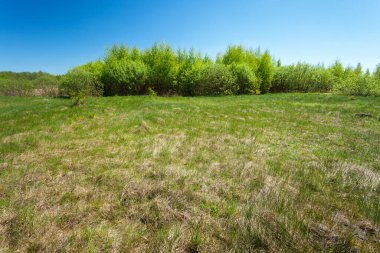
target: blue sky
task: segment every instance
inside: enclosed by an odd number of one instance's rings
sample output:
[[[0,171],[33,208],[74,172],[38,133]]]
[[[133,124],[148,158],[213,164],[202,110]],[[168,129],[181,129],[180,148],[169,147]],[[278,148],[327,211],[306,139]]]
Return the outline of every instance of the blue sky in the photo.
[[[364,67],[373,69],[380,60],[380,0],[220,0],[196,0],[158,1],[150,0],[122,1],[118,0],[108,1],[70,1],[41,1],[0,0],[0,70],[25,71],[36,71],[40,70],[58,74],[64,73],[73,66],[103,57],[105,50],[115,43],[122,43],[132,46],[136,45],[142,49],[150,46],[156,41],[164,41],[176,48],[194,48],[213,57],[219,52],[224,51],[229,44],[242,44],[247,47],[269,49],[272,54],[286,64],[299,61],[330,64],[338,58],[345,64],[355,65],[360,61]]]

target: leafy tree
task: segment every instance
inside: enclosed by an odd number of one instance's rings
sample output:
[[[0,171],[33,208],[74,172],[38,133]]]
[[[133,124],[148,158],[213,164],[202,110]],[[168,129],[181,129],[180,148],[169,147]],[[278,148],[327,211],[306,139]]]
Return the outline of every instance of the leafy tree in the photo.
[[[261,93],[265,93],[269,92],[270,88],[271,88],[272,82],[274,75],[274,68],[271,57],[268,51],[266,51],[259,59],[259,63],[257,73],[258,71],[258,75],[260,82],[260,91]]]
[[[178,84],[176,79],[178,70],[176,55],[173,50],[169,45],[163,43],[159,44],[156,43],[152,48],[146,50],[143,54],[143,58],[144,62],[148,67],[148,86],[153,88],[160,95],[172,93],[177,93],[179,89]]]
[[[330,67],[332,75],[338,80],[342,79],[344,76],[344,68],[341,62],[337,60],[334,64]]]
[[[240,63],[244,63],[247,62],[247,57],[245,49],[241,45],[239,46],[229,46],[226,52],[223,56],[222,59],[222,63],[226,65],[236,64]]]
[[[375,79],[377,79],[380,83],[380,64],[378,64],[376,70],[374,74]]]
[[[356,69],[355,67],[354,74],[357,76],[361,76],[363,74],[362,67],[360,63],[358,63]]]

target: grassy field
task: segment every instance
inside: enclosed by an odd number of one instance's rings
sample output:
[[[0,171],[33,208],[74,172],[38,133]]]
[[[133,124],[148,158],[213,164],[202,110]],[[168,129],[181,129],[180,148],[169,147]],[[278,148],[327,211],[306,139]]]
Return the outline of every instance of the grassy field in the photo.
[[[0,252],[257,252],[380,252],[380,98],[349,97],[326,94],[269,94],[258,96],[184,98],[180,97],[123,97],[91,98],[83,106],[73,107],[70,100],[42,98],[0,97]]]

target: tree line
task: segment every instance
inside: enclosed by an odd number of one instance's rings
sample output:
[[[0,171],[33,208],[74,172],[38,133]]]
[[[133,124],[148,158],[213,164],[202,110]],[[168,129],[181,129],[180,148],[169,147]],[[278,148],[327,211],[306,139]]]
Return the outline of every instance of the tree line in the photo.
[[[217,55],[215,60],[192,49],[175,51],[172,47],[164,43],[157,43],[143,51],[136,47],[130,48],[123,45],[115,45],[105,53],[104,58],[74,67],[62,76],[55,76],[44,73],[22,73],[16,74],[9,72],[0,72],[0,95],[26,95],[43,87],[60,87],[54,91],[61,96],[69,96],[78,101],[87,96],[141,95],[154,94],[165,96],[175,95],[188,96],[204,96],[254,94],[262,94],[270,92],[331,92],[350,95],[380,96],[380,66],[373,72],[363,70],[359,63],[356,67],[344,66],[338,61],[329,66],[300,63],[289,65],[282,65],[280,60],[276,60],[266,51],[247,49],[240,45],[229,46],[225,52]]]
[[[261,94],[271,92],[333,92],[351,95],[380,96],[380,69],[373,73],[368,70],[364,71],[359,63],[356,67],[344,66],[338,61],[329,66],[300,63],[283,66],[280,60],[275,61],[268,51],[246,49],[242,46],[229,46],[225,52],[217,56],[215,60],[192,49],[174,51],[169,45],[156,43],[150,48],[143,50],[116,45],[106,52],[104,59],[88,63],[74,68],[63,76],[60,88],[61,94],[76,97],[88,95],[110,96],[119,95],[142,95],[147,94],[196,96],[252,94]]]
[[[58,96],[59,76],[52,75],[48,73],[42,72],[22,72],[18,73],[9,71],[0,72],[0,95],[5,96]]]

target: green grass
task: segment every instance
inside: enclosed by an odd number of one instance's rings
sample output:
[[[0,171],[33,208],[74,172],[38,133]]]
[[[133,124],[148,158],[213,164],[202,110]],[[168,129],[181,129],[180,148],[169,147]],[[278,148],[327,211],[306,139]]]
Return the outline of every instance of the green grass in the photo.
[[[380,98],[349,97],[326,94],[269,94],[260,96],[172,98],[152,97],[122,97],[92,98],[79,107],[71,106],[71,100],[39,98],[0,97],[0,252],[266,252],[347,252],[351,251],[380,252]]]

